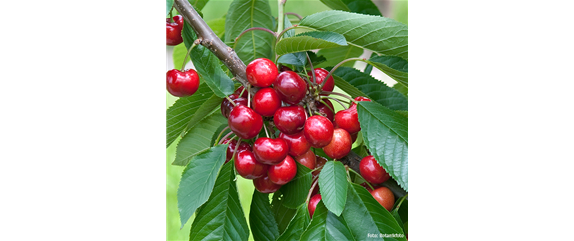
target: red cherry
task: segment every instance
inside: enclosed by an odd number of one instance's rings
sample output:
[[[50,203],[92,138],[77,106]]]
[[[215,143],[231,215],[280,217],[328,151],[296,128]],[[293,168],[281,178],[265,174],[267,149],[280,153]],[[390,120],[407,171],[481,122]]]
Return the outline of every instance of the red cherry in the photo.
[[[326,76],[328,75],[329,71],[326,70],[322,68],[315,68],[314,72],[315,72],[316,81],[318,81],[316,83],[320,85],[324,81]],[[325,84],[322,89],[324,91],[333,91],[334,87],[334,80],[332,76],[331,75]],[[312,81],[312,74],[313,73],[309,72],[308,75]]]
[[[233,108],[229,114],[228,123],[229,128],[238,136],[243,139],[250,139],[256,136],[261,131],[263,124],[263,120],[261,116],[253,111],[253,110],[246,106],[240,105]]]
[[[309,205],[308,208],[311,219],[313,215],[317,205],[321,200],[322,199],[321,194],[317,194],[313,196],[312,196],[309,201]]]
[[[230,113],[234,106],[227,98],[224,98],[221,105],[221,109],[222,115],[228,118]],[[242,97],[238,97],[237,95],[233,94],[232,94],[228,96],[230,98],[229,99],[233,100],[236,105],[240,105],[247,106],[247,99]]]
[[[360,172],[362,177],[367,181],[374,184],[378,184],[382,183],[386,181],[390,178],[390,176],[383,167],[382,168],[371,154],[370,156],[364,157],[360,162]]]
[[[302,131],[300,132],[292,135],[288,135],[284,133],[280,132],[279,137],[279,138],[283,139],[287,143],[289,151],[288,155],[296,156],[296,157],[301,155],[305,153],[309,150],[310,150],[310,144],[306,139]]]
[[[308,151],[301,155],[296,157],[295,159],[296,161],[312,170],[315,168],[316,162],[316,157],[314,153],[310,148]]]
[[[260,115],[268,117],[273,116],[276,111],[281,107],[281,101],[279,96],[273,88],[261,88],[253,97],[253,110]]]
[[[350,134],[345,130],[340,128],[336,128],[333,133],[333,136],[331,141],[327,146],[323,147],[323,150],[327,156],[335,159],[339,159],[345,157],[351,150],[352,143]]]
[[[199,77],[196,71],[192,69],[186,70],[182,72],[176,69],[172,69],[167,72],[167,91],[174,96],[179,97],[184,97],[193,95],[197,90],[199,86]]]
[[[279,163],[284,160],[287,155],[288,151],[288,145],[283,139],[279,138],[275,139],[271,139],[266,137],[263,137],[256,140],[253,145],[253,152],[257,160],[261,163],[271,165],[275,165]]]
[[[226,153],[226,163],[233,158],[233,154],[234,154],[237,143],[237,140],[233,139],[234,140],[230,140],[230,138],[225,138],[224,140],[223,138],[222,144],[229,144]],[[251,151],[251,147],[248,143],[241,141],[237,150],[237,152],[244,150],[248,150]]]
[[[360,96],[357,97],[353,99],[356,101],[366,101],[371,102],[372,100],[366,97]],[[356,105],[354,102],[352,103],[350,108],[356,107]]]
[[[333,134],[334,128],[332,123],[325,117],[316,115],[311,117],[306,120],[304,127],[304,134],[306,138],[311,145],[313,147],[317,148],[321,148],[328,145],[331,141]]]
[[[248,150],[243,150],[237,153],[237,157],[234,162],[237,173],[243,177],[247,179],[253,179],[265,176],[268,170],[268,165],[263,164],[258,162],[252,152]]]
[[[345,129],[350,134],[354,134],[360,131],[361,129],[358,118],[357,106],[354,102],[349,109],[340,111],[335,114],[335,124],[339,127]],[[353,99],[356,101],[372,101],[365,97],[360,96]]]
[[[264,58],[260,58],[254,60],[247,65],[246,70],[247,80],[253,85],[259,87],[267,87],[271,85],[275,80],[279,73],[275,64],[271,60]]]
[[[291,156],[286,156],[283,161],[275,165],[270,166],[268,170],[268,174],[270,181],[274,183],[279,185],[283,185],[291,181],[295,176],[297,172],[297,168],[296,163]]]
[[[262,193],[273,193],[278,190],[280,189],[281,185],[276,184],[270,181],[269,177],[266,175],[264,176],[259,178],[253,179],[253,183],[256,190]]]
[[[289,135],[297,133],[303,130],[305,124],[306,116],[305,111],[303,107],[298,105],[293,106],[281,107],[275,112],[273,121],[278,130],[284,133]]]
[[[391,211],[395,201],[395,199],[394,195],[390,189],[386,187],[379,187],[372,191],[370,191],[371,194],[383,207],[389,211]]]
[[[353,133],[355,134],[351,134],[351,140],[353,144],[357,139],[358,135],[358,134],[359,133]]]
[[[286,71],[280,73],[277,77],[274,83],[274,87],[277,92],[281,98],[285,102],[293,105],[297,104],[305,97],[307,89],[307,83],[296,73],[292,71]]]
[[[292,69],[284,65],[281,65],[280,70],[280,72],[288,71],[292,71]]]
[[[166,44],[172,46],[178,45],[179,44],[183,42],[182,36],[181,33],[183,28],[184,22],[183,18],[181,15],[177,15],[172,18],[174,22],[170,22],[169,18],[166,19]]]
[[[326,117],[332,122],[334,121],[334,111],[333,113],[334,108],[333,104],[327,99],[323,99],[323,100],[327,105],[324,104],[320,102],[315,102],[317,103],[316,105],[318,112],[322,115]]]

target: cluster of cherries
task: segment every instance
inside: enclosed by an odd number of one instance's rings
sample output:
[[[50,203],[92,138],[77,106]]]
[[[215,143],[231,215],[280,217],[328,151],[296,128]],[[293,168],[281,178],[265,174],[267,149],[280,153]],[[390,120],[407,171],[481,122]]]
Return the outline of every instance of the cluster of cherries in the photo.
[[[198,74],[195,70],[191,69],[181,71],[176,69],[172,69],[167,72],[167,88],[168,92],[174,96],[179,97],[184,97],[193,95],[197,90],[199,86],[199,78]],[[173,17],[173,19],[169,18],[166,18],[166,44],[169,46],[174,46],[179,44],[183,42],[182,35],[181,33],[184,25],[184,21],[182,15],[178,15]]]
[[[350,152],[352,143],[351,133],[355,134],[360,130],[355,106],[348,110],[355,110],[355,123],[345,119],[343,124],[336,128],[333,124],[333,105],[327,100],[323,100],[329,107],[322,103],[318,103],[317,110],[318,115],[312,115],[305,110],[303,100],[313,88],[309,88],[308,83],[297,73],[286,68],[280,74],[275,64],[270,59],[262,58],[253,61],[247,65],[246,72],[247,79],[251,85],[260,88],[249,102],[250,93],[241,87],[233,94],[224,99],[221,105],[221,113],[228,118],[228,126],[238,137],[245,140],[255,138],[264,127],[268,137],[260,137],[255,140],[250,151],[247,143],[241,143],[245,148],[237,147],[238,151],[235,160],[235,166],[239,174],[245,178],[252,179],[257,190],[263,193],[270,193],[274,192],[294,178],[297,172],[296,161],[311,169],[316,169],[316,156],[310,148],[322,148],[328,157],[337,159],[345,156]],[[326,80],[328,72],[320,68],[314,69],[316,87],[326,81],[322,90],[327,91],[332,91],[334,87],[334,81],[332,77]],[[269,138],[269,132],[274,133],[274,126],[279,132],[277,138]],[[231,142],[230,147],[236,147],[236,143]]]

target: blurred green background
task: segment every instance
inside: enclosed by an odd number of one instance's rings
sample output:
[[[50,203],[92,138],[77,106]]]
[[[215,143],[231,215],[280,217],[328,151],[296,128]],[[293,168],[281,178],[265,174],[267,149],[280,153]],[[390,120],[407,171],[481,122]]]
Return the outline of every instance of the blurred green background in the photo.
[[[194,217],[191,218],[181,230],[177,204],[177,189],[184,167],[170,165],[174,160],[176,147],[179,140],[178,138],[166,151],[166,240],[189,240],[189,233]],[[378,5],[381,12],[386,16],[408,25],[408,1],[381,1],[373,0]],[[285,8],[285,12],[294,12],[304,16],[330,9],[318,0],[287,0]],[[210,0],[202,11],[205,21],[220,18],[226,13],[232,1],[228,0]],[[239,177],[238,176],[237,181],[240,199],[247,221],[248,218],[251,199],[254,189],[252,181]],[[173,97],[166,90],[166,108],[170,107],[177,99],[177,97]],[[269,0],[273,16],[277,16],[277,2],[273,0]],[[342,108],[339,105],[335,104],[336,112]],[[387,6],[389,9],[382,9],[381,6]],[[342,92],[336,87],[335,92]],[[169,53],[167,58],[172,58]],[[253,240],[252,234],[249,240]]]

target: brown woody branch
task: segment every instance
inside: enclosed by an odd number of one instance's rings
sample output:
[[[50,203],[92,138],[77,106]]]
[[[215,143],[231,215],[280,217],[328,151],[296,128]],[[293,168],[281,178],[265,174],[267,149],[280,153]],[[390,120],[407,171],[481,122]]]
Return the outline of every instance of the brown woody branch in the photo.
[[[200,44],[207,48],[218,58],[222,61],[240,83],[246,88],[249,84],[246,77],[246,66],[231,47],[227,46],[213,31],[205,22],[197,12],[187,0],[175,0],[174,5],[177,10],[183,17],[186,22],[190,24],[193,29],[197,34]],[[257,88],[251,88],[251,92],[252,94],[256,93]]]

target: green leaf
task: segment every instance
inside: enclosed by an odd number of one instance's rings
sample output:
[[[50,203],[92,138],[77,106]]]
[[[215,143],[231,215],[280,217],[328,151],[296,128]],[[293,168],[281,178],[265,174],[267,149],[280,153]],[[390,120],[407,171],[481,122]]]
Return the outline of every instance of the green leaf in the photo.
[[[254,190],[249,216],[250,225],[254,240],[269,240],[274,241],[279,237],[279,233],[278,226],[274,218],[269,202],[269,194],[264,194]]]
[[[298,52],[296,53],[292,53],[283,55],[279,58],[277,62],[279,63],[295,65],[296,66],[305,66],[307,62],[307,60],[306,56],[304,52]]]
[[[211,148],[204,153],[200,155],[184,169],[179,185],[177,193],[178,207],[180,215],[181,226],[182,228],[189,218],[193,215],[197,208],[207,201],[213,189],[219,169],[225,161],[226,157],[227,144]]]
[[[276,48],[276,52],[278,55],[282,55],[286,54],[317,49],[333,48],[335,47],[346,46],[347,44],[344,36],[340,34],[332,32],[324,32],[314,31],[312,32],[305,32],[290,38],[282,38],[277,44]]]
[[[206,5],[209,0],[188,0],[189,3],[197,10],[202,10],[205,5]]]
[[[298,207],[295,216],[291,220],[286,230],[281,235],[277,240],[281,241],[292,240],[301,240],[300,238],[303,232],[308,225],[310,221],[309,213],[307,206],[304,204]]]
[[[358,102],[357,108],[359,121],[363,134],[364,142],[371,153],[378,162],[404,190],[408,192],[408,119],[401,115],[375,102],[364,102]]]
[[[303,165],[297,162],[297,172],[295,177],[288,183],[284,185],[280,188],[284,201],[284,205],[290,208],[296,208],[305,202],[306,198],[311,186],[312,178],[312,173],[310,169]]]
[[[186,129],[187,130],[188,130],[192,128],[198,124],[200,124],[200,121],[206,117],[211,115],[220,113],[220,106],[222,102],[223,99],[214,95],[213,95],[203,103],[201,105],[192,118],[189,122],[189,124]],[[185,133],[183,137],[186,137],[184,136],[188,133]]]
[[[225,17],[221,17],[223,18],[214,19],[206,22],[208,25],[214,32],[218,37],[222,39],[224,38],[225,28]]]
[[[190,240],[230,240],[234,241],[241,240],[248,240],[249,236],[249,230],[241,204],[238,195],[236,183],[234,182],[235,176],[233,169],[233,162],[227,162],[221,169],[210,197],[208,201],[203,205],[196,215],[190,231]],[[223,150],[222,160],[225,161],[225,150]],[[195,184],[198,185],[197,180],[195,180]]]
[[[283,233],[289,225],[290,221],[297,211],[296,209],[292,209],[285,206],[285,200],[282,193],[281,194],[281,190],[279,190],[274,193],[273,198],[271,205],[271,208],[273,212],[274,217],[278,225],[280,234],[281,233]]]
[[[217,96],[223,98],[233,93],[234,89],[233,81],[230,79],[222,69],[220,60],[208,49],[201,45],[197,45],[190,53],[190,57],[198,73],[203,81],[208,85]],[[192,45],[196,38],[196,34],[192,28],[188,23],[184,23],[182,34],[186,48],[189,49]]]
[[[300,240],[356,240],[355,237],[360,238],[365,238],[368,236],[356,236],[354,237],[349,229],[348,224],[345,219],[341,216],[339,217],[333,213],[328,210],[321,200],[317,205],[311,221],[309,225],[302,235]]]
[[[392,87],[395,89],[407,97],[408,97],[408,88],[403,85],[399,83],[397,83]]]
[[[172,8],[174,1],[175,0],[166,0],[166,16],[168,16]]]
[[[341,214],[344,208],[347,197],[347,174],[343,163],[336,161],[328,161],[324,166],[320,173],[318,182],[322,199],[326,207],[332,212],[338,216]]]
[[[407,119],[408,117],[408,111],[398,110],[394,111],[406,117]]]
[[[347,203],[343,212],[342,216],[345,220],[354,237],[371,240],[373,239],[380,240],[406,240],[403,231],[394,218],[384,207],[379,204],[365,188],[357,184],[349,183],[349,192],[347,198]],[[378,234],[393,236],[403,236],[401,237],[389,237],[381,238]],[[368,239],[369,235],[376,234],[377,236]]]
[[[173,55],[172,53],[174,68],[179,69],[183,64],[184,59],[187,52],[187,50],[184,44],[180,44],[176,46],[175,46],[173,50]],[[190,60],[188,56],[187,62],[191,61]]]
[[[327,49],[322,49],[318,51],[317,55],[321,55],[327,59],[327,61],[313,67],[319,68],[332,67],[336,65],[340,62],[346,59],[358,57],[362,55],[364,50],[361,48],[351,45],[346,46]],[[343,64],[342,66],[346,66],[351,67],[355,64],[351,61]]]
[[[365,14],[382,16],[376,5],[370,0],[320,0],[327,6],[334,10],[340,10],[345,11]]]
[[[368,60],[367,62],[380,70],[396,81],[408,88],[408,62],[400,57],[390,56],[377,56]]]
[[[213,94],[211,90],[207,85],[202,83],[194,95],[187,97],[183,97],[178,99],[171,107],[167,109],[166,114],[166,148],[170,146],[170,145],[185,129],[196,112],[201,106],[201,104],[208,100]]]
[[[286,15],[284,18],[284,29],[286,29],[293,26],[288,17]],[[295,29],[292,29],[287,31],[282,35],[285,37],[291,37],[295,36]]]
[[[404,199],[407,197],[404,197],[396,201],[395,206],[392,210],[391,213],[399,225],[403,230],[403,231],[406,235],[408,232],[407,228],[404,225],[404,223],[408,222],[408,200]]]
[[[233,42],[244,30],[255,27],[260,27],[272,30],[274,29],[272,16],[269,1],[265,0],[234,0],[231,4],[228,11],[225,24],[225,42]],[[274,43],[274,36],[267,32],[255,30],[244,34],[235,45],[235,50],[240,59],[247,64],[258,58],[265,58],[272,59],[272,47]]]
[[[211,146],[215,145],[215,141],[216,141],[218,137],[222,138],[232,130],[228,129],[230,128],[224,129],[229,126],[228,125],[228,123],[224,123],[220,125],[213,134],[210,142],[210,146]],[[224,130],[225,129],[225,131],[220,135],[222,136],[218,135]]]
[[[341,0],[321,0],[321,2],[330,8],[334,10],[350,11],[350,10],[346,4]]]
[[[364,96],[385,106],[393,110],[408,110],[408,99],[396,90],[388,86],[383,82],[372,77],[371,75],[363,73],[356,69],[349,67],[340,67],[335,70],[334,74],[342,79],[347,81],[350,85],[354,86],[359,92],[354,91],[351,88],[350,93],[353,98],[358,97],[353,94],[361,93]],[[347,86],[339,80],[335,80],[336,83],[342,90],[347,91]]]
[[[212,115],[206,116],[195,124],[193,128],[190,128],[186,135],[180,140],[177,146],[175,161],[171,164],[176,165],[183,166],[187,165],[192,158],[210,149],[210,142],[211,138],[217,129],[222,124],[227,123],[227,119],[219,113],[213,113]]]
[[[366,15],[335,10],[321,12],[307,16],[298,25],[305,26],[321,31],[329,31],[343,34],[348,42],[363,48],[371,50],[379,54],[400,57],[408,61],[408,26],[395,20],[379,16]]]

